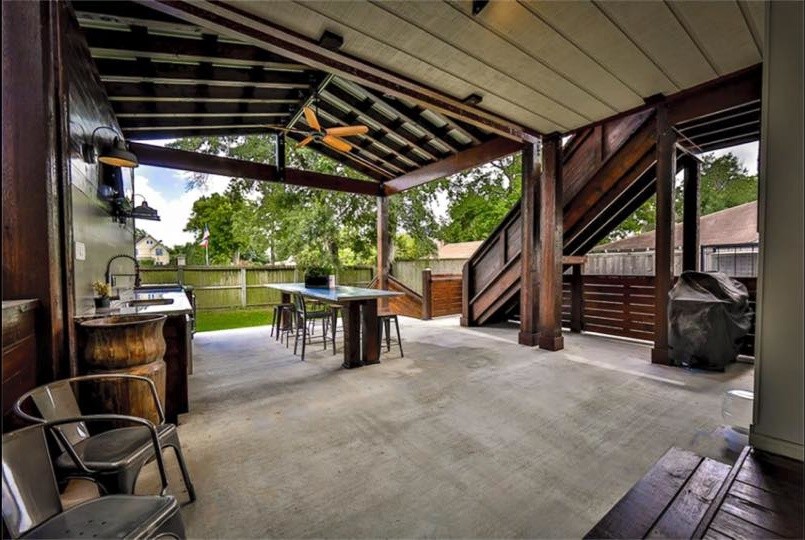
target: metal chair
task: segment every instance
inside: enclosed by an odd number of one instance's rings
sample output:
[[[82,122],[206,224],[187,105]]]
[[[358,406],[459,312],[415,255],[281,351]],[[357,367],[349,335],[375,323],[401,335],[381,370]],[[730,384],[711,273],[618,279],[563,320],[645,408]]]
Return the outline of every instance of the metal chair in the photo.
[[[167,480],[157,432],[152,422],[139,418],[116,415],[96,415],[68,418],[27,427],[2,435],[2,512],[5,538],[185,538],[185,529],[176,499],[167,495]],[[142,431],[153,446],[151,451],[156,458],[162,484],[160,496],[112,495],[88,500],[64,511],[47,447],[46,432],[68,426],[109,420],[124,421],[139,425],[128,429]],[[90,470],[77,454],[70,453],[76,469]]]
[[[61,478],[88,477],[97,483],[107,493],[132,494],[139,474],[143,466],[157,457],[145,431],[129,427],[109,429],[92,435],[83,422],[59,422],[59,426],[53,429],[63,453],[56,459],[56,466]],[[97,374],[60,380],[36,388],[22,395],[14,405],[14,413],[25,421],[36,423],[51,422],[82,415],[72,385],[84,382],[102,383],[106,381],[124,380],[128,383],[148,385],[159,421],[155,428],[161,445],[173,448],[191,503],[197,497],[183,456],[176,426],[165,422],[164,412],[153,381],[145,377],[125,374]],[[30,398],[41,417],[32,416],[23,410]],[[75,454],[88,466],[88,470],[77,470],[71,454]],[[122,415],[106,415],[111,418]]]
[[[297,354],[297,348],[301,331],[302,339],[301,360],[304,361],[306,344],[308,337],[308,327],[311,323],[315,324],[317,320],[322,320],[322,340],[325,351],[327,346],[327,334],[328,328],[331,318],[331,314],[329,310],[308,311],[303,295],[294,295],[295,315],[295,324],[296,328],[294,354]]]
[[[399,327],[397,314],[387,312],[378,314],[378,320],[380,328],[378,333],[381,346],[384,332],[386,337],[387,352],[390,351],[391,345],[391,338],[390,334],[391,324],[393,320],[396,330],[396,343],[399,347],[401,357],[404,357]]]
[[[336,343],[336,336],[338,329],[337,321],[342,308],[341,304],[329,304],[329,308],[331,316],[331,322],[330,320],[331,329],[331,338],[333,355],[337,354]]]

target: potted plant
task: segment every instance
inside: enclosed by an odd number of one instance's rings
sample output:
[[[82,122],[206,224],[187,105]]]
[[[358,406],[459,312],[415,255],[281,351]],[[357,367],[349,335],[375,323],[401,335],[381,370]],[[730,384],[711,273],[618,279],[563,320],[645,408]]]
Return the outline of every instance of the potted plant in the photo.
[[[330,267],[322,265],[323,266],[311,266],[305,269],[304,280],[306,287],[313,287],[326,288],[330,286],[330,276],[333,272]]]
[[[97,296],[94,298],[95,308],[109,308],[110,306],[111,285],[107,283],[97,280],[99,281],[94,281],[92,285],[95,293]]]

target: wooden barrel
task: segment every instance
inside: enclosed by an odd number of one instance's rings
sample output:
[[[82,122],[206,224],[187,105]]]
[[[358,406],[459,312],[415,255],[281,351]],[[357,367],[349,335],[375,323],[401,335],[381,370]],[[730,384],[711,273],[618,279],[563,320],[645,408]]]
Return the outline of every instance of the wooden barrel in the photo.
[[[80,324],[86,335],[86,342],[83,353],[84,364],[91,370],[115,370],[144,364],[163,359],[166,348],[163,332],[164,324],[167,318],[165,315],[120,315],[88,320]]]
[[[90,414],[95,413],[111,413],[131,415],[145,418],[155,423],[159,423],[159,418],[149,386],[145,382],[109,379],[87,383],[86,391],[81,391],[82,403],[82,410]],[[165,404],[166,378],[166,363],[161,359],[145,364],[117,370],[93,370],[88,374],[123,374],[143,376],[152,380],[156,387],[160,403]]]
[[[84,321],[80,325],[84,335],[83,360],[84,372],[88,374],[128,374],[148,377],[155,383],[160,401],[164,408],[166,393],[166,365],[163,359],[166,351],[166,343],[163,333],[166,315],[141,315],[112,316]],[[149,386],[143,382],[120,380],[101,380],[89,384],[81,392],[81,411],[87,413],[115,413],[142,417],[156,423],[159,419]]]

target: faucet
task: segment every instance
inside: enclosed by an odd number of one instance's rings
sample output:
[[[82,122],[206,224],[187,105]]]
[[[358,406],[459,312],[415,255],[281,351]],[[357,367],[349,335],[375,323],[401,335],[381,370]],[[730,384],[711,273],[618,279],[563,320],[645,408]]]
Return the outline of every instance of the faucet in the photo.
[[[111,264],[115,259],[122,258],[128,258],[134,262],[135,270],[135,288],[140,287],[141,283],[140,273],[140,269],[138,261],[133,257],[129,255],[123,254],[112,256],[107,263],[105,275],[106,284],[107,283],[111,284],[111,276],[110,272]]]

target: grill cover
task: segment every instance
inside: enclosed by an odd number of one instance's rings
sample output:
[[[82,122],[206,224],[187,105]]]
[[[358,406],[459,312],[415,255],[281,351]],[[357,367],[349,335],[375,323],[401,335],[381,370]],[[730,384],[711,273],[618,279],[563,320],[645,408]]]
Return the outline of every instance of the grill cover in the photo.
[[[722,273],[708,273],[684,271],[669,293],[669,338],[670,356],[675,365],[702,369],[723,370],[728,363],[735,361],[743,338],[748,334],[751,325],[752,311],[749,305],[749,293],[744,285]]]

